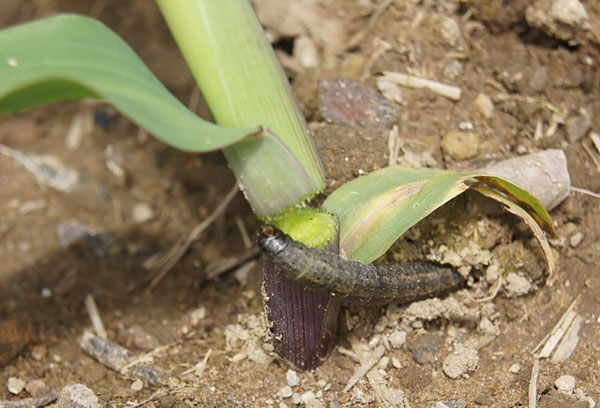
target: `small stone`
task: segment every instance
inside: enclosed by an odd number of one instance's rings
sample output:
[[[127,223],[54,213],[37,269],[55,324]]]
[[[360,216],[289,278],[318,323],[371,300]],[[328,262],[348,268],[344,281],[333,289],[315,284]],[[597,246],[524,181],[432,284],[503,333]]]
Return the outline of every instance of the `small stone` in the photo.
[[[433,402],[428,405],[427,404],[427,408],[466,408],[467,405],[466,405],[465,401],[459,398],[451,398],[453,399],[448,399],[446,400]]]
[[[572,393],[575,387],[576,383],[576,381],[574,377],[569,375],[563,375],[556,380],[555,383],[556,388],[561,392],[568,393]]]
[[[475,133],[455,131],[451,131],[443,136],[442,141],[442,148],[453,160],[465,160],[476,156],[479,145],[479,139]]]
[[[440,339],[437,335],[428,333],[417,335],[411,338],[407,342],[407,347],[411,352],[414,359],[420,364],[431,364],[436,362]]]
[[[492,284],[498,280],[499,276],[499,268],[498,264],[494,263],[486,268],[486,272],[485,277],[488,284]]]
[[[34,345],[31,349],[31,355],[34,360],[39,361],[45,358],[47,354],[47,348],[44,344],[40,344],[38,345]]]
[[[299,405],[301,402],[301,395],[297,392],[292,395],[292,403],[296,405]]]
[[[451,59],[445,63],[442,74],[447,78],[451,80],[455,79],[463,73],[463,65],[459,61],[455,59]]]
[[[10,377],[8,380],[7,386],[8,390],[11,394],[17,395],[21,393],[25,387],[26,384],[24,380],[20,378],[14,377]]]
[[[279,390],[278,395],[282,398],[289,398],[293,395],[293,391],[291,387],[289,385],[285,385]]]
[[[591,128],[592,124],[590,120],[587,116],[583,115],[570,116],[572,117],[567,118],[566,123],[567,138],[571,144],[578,142],[581,139],[588,133]]]
[[[52,292],[50,288],[46,287],[45,287],[41,289],[40,294],[41,297],[46,299],[52,297]]]
[[[305,404],[309,403],[316,399],[316,396],[313,391],[307,391],[302,394],[300,398],[301,402]]]
[[[131,385],[131,390],[135,392],[141,391],[143,388],[144,384],[142,380],[138,379],[136,379]]]
[[[152,350],[160,346],[160,343],[156,337],[146,331],[139,325],[130,326],[132,327],[120,329],[117,336],[120,343],[128,347],[134,347],[141,350],[147,351]]]
[[[39,397],[46,394],[48,391],[48,389],[44,381],[40,379],[36,379],[36,380],[31,381],[26,384],[25,389],[32,397]]]
[[[392,357],[391,361],[394,368],[398,369],[402,368],[402,365],[399,359],[395,357]]]
[[[150,220],[154,217],[154,212],[150,205],[146,203],[139,203],[133,206],[132,213],[132,217],[133,221],[139,224],[143,223]]]
[[[286,373],[286,379],[287,383],[290,387],[294,387],[298,385],[299,383],[299,379],[298,375],[295,371],[290,369]]]
[[[479,359],[477,350],[458,344],[457,344],[454,352],[447,356],[442,367],[444,373],[449,377],[455,379],[467,374],[477,368]]]
[[[319,82],[319,111],[322,117],[329,123],[345,124],[349,126],[356,127],[387,129],[398,120],[398,110],[385,98],[370,86],[359,82],[347,79],[324,79]]]
[[[491,99],[486,95],[482,93],[479,93],[475,101],[475,105],[478,110],[486,119],[490,119],[493,117],[494,109],[494,105]]]
[[[437,22],[437,30],[441,37],[444,42],[451,47],[455,47],[458,43],[460,39],[461,33],[460,28],[456,21],[452,18],[447,16],[440,16]]]
[[[307,36],[301,35],[295,39],[294,43],[293,54],[304,68],[316,68],[319,64],[319,53],[317,48],[313,41]]]
[[[524,145],[523,144],[519,144],[516,148],[516,150],[517,154],[522,155],[527,154],[528,152],[528,148]]]
[[[513,374],[516,374],[520,372],[521,368],[520,364],[516,363],[515,363],[511,365],[509,369],[509,372]]]
[[[583,238],[583,234],[581,232],[577,232],[571,236],[569,240],[569,242],[570,246],[574,248],[578,246],[582,242]]]
[[[393,348],[398,349],[402,347],[405,344],[407,335],[405,331],[397,330],[396,330],[388,336],[388,339],[390,344]]]
[[[552,5],[550,11],[550,15],[557,20],[568,25],[575,26],[579,26],[586,22],[588,16],[584,6],[583,6],[579,0],[555,0]]]
[[[508,274],[505,280],[504,286],[506,293],[508,297],[516,297],[524,295],[528,293],[531,288],[531,284],[526,278],[512,272]]]
[[[101,408],[102,405],[96,395],[89,388],[82,384],[75,384],[63,387],[58,400],[56,404],[56,408]]]
[[[544,66],[539,67],[533,72],[529,81],[529,90],[533,93],[538,93],[542,92],[545,88],[547,82],[548,74],[548,69]]]

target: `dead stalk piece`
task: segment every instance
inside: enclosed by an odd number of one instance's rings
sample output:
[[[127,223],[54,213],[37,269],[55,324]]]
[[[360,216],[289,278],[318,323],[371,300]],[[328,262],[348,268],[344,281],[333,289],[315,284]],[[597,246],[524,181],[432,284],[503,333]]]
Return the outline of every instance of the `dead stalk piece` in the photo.
[[[235,218],[236,226],[237,226],[245,248],[248,249],[252,248],[254,245],[253,241],[251,240],[249,235],[248,230],[241,216],[237,215]]]
[[[596,193],[593,192],[586,189],[574,187],[571,187],[571,190],[582,194],[588,195],[595,198],[600,198],[600,194]]]
[[[226,272],[232,270],[245,263],[249,260],[255,258],[259,254],[259,250],[255,247],[253,247],[241,254],[234,256],[218,259],[212,262],[205,267],[205,271],[207,279],[214,279]]]
[[[539,359],[535,357],[532,369],[532,373],[529,385],[528,396],[529,404],[529,408],[536,408],[537,400],[537,382],[539,374],[540,366]]]
[[[343,392],[347,392],[363,377],[377,364],[385,352],[385,347],[381,345],[371,352],[369,353],[368,358],[362,358],[357,354],[360,361],[360,365],[352,376],[343,390]]]
[[[355,47],[363,40],[373,27],[377,20],[392,2],[392,0],[383,0],[381,3],[369,18],[366,24],[362,29],[352,36],[352,37],[348,42],[346,49],[347,50],[351,49]]]
[[[95,333],[101,338],[106,340],[107,336],[102,320],[99,314],[97,306],[93,295],[88,294],[85,298],[84,302],[86,310],[89,316],[93,326]]]
[[[236,182],[224,199],[210,215],[193,229],[189,234],[183,236],[162,256],[151,263],[150,268],[156,270],[155,274],[152,278],[148,285],[149,291],[153,288],[161,281],[181,258],[190,246],[208,226],[210,226],[225,210],[236,195],[238,191],[238,186]]]
[[[532,351],[534,355],[541,347],[541,351],[535,357],[539,359],[544,358],[548,358],[565,334],[573,321],[577,316],[577,312],[574,310],[579,298],[578,296],[571,304],[553,328],[549,334],[547,334],[544,338]]]
[[[427,88],[436,93],[453,100],[459,100],[461,96],[461,89],[457,87],[444,84],[434,81],[410,75],[408,75],[396,72],[384,72],[384,78],[389,81],[405,87],[420,89],[423,88]]]
[[[397,163],[400,150],[402,146],[401,140],[399,136],[399,129],[398,125],[394,125],[389,132],[388,147],[389,152],[388,161],[388,166],[395,166]]]
[[[193,372],[194,372],[196,376],[201,376],[203,372],[206,367],[208,360],[212,353],[212,349],[209,349],[203,359],[200,361],[193,367],[185,371],[180,374],[180,377],[183,377]]]
[[[36,408],[40,408],[48,405],[56,401],[60,395],[60,389],[54,390],[47,394],[41,397],[29,398],[13,401],[4,401],[0,400],[0,408],[27,408],[31,407]]]

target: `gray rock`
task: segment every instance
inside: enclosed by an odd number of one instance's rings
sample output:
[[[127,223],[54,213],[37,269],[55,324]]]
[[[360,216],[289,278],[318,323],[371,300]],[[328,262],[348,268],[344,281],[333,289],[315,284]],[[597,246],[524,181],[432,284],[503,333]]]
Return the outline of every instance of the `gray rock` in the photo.
[[[426,333],[410,338],[407,342],[407,347],[411,352],[414,359],[420,364],[430,364],[436,361],[439,348],[439,344],[440,340],[438,336],[433,334]]]
[[[577,142],[585,136],[586,136],[591,128],[592,124],[590,120],[587,116],[582,115],[570,116],[572,117],[567,118],[566,123],[567,137],[570,143],[573,144]]]
[[[466,408],[466,405],[467,406],[465,401],[459,398],[451,398],[453,399],[449,399],[441,401],[437,401],[433,402],[428,405],[427,404],[427,408]]]
[[[319,82],[319,111],[322,117],[328,122],[348,125],[354,127],[376,128],[385,129],[398,121],[398,111],[387,99],[382,96],[371,86],[350,79],[324,79]]]
[[[56,404],[56,408],[102,408],[103,405],[95,394],[89,388],[82,384],[75,384],[63,387],[62,391]]]

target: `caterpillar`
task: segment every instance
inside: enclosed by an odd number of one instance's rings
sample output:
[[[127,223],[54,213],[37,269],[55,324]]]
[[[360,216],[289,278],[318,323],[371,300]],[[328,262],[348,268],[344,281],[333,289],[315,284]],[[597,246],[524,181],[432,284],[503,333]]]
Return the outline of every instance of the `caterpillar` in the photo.
[[[291,279],[317,290],[329,292],[332,296],[339,297],[343,303],[381,304],[392,303],[408,303],[429,297],[438,296],[459,288],[464,284],[464,279],[450,267],[423,261],[384,265],[365,264],[341,258],[337,255],[317,249],[309,248],[274,227],[269,226],[262,229],[258,237],[258,245],[260,249],[284,275]]]

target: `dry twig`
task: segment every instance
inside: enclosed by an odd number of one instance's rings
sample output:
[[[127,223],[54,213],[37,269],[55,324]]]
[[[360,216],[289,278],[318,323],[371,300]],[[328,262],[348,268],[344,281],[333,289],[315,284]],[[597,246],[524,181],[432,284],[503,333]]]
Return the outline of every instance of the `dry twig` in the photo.
[[[95,333],[101,338],[107,340],[107,335],[102,320],[99,314],[97,306],[93,295],[89,294],[85,298],[84,302],[86,310],[89,316],[93,326]]]
[[[28,407],[38,408],[46,406],[56,401],[60,395],[60,389],[54,390],[44,396],[32,398],[28,398],[19,400],[11,401],[4,401],[0,400],[0,408],[30,408]]]
[[[535,358],[532,369],[532,373],[529,385],[528,396],[529,404],[529,408],[536,408],[537,400],[537,382],[539,374],[540,364],[538,358]]]
[[[153,288],[161,281],[181,258],[190,246],[208,226],[210,226],[223,212],[238,192],[237,182],[223,200],[209,216],[199,224],[188,234],[183,236],[165,253],[159,258],[155,260],[148,266],[156,271],[155,275],[153,276],[148,285],[149,291]]]

